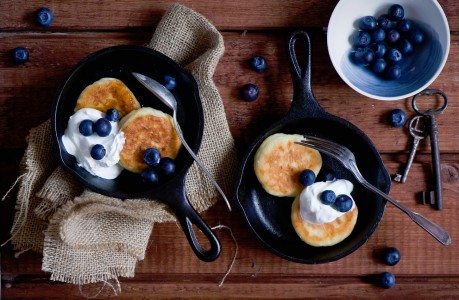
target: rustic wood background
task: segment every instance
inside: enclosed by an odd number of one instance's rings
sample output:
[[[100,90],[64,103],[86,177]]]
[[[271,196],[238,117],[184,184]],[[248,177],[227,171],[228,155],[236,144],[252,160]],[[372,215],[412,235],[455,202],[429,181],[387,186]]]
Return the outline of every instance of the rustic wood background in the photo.
[[[459,147],[458,122],[459,52],[459,2],[439,0],[448,18],[451,32],[451,47],[448,61],[441,74],[431,87],[441,89],[449,96],[449,107],[438,119],[440,131],[441,167],[443,179],[444,211],[438,211],[418,203],[420,192],[432,188],[430,148],[427,139],[422,141],[406,185],[393,183],[390,196],[440,224],[452,235],[452,246],[443,247],[395,208],[388,204],[383,220],[370,240],[353,254],[339,261],[322,265],[303,265],[284,260],[270,253],[259,245],[245,227],[238,211],[228,213],[222,202],[202,215],[210,226],[224,224],[232,228],[238,243],[238,254],[233,268],[222,287],[217,286],[231,261],[235,247],[228,231],[216,231],[223,248],[221,257],[213,263],[204,263],[194,256],[180,228],[172,223],[156,225],[146,259],[138,264],[135,278],[121,280],[122,293],[118,298],[303,298],[371,298],[394,299],[459,298],[459,243]],[[182,0],[178,1],[206,16],[223,34],[226,50],[218,66],[214,78],[224,102],[227,118],[240,154],[263,127],[286,114],[292,97],[292,86],[286,58],[285,45],[290,32],[298,28],[307,29],[312,39],[312,83],[315,95],[326,111],[349,120],[364,131],[376,145],[390,174],[397,173],[406,161],[411,142],[406,128],[392,128],[386,121],[388,112],[399,107],[412,116],[411,99],[387,102],[372,100],[358,94],[348,87],[335,72],[328,56],[324,29],[337,0],[279,0],[228,1]],[[26,146],[25,137],[30,129],[48,119],[53,98],[60,83],[73,66],[90,53],[109,46],[126,44],[145,45],[171,1],[128,1],[48,1],[1,0],[0,5],[0,195],[4,195],[18,176],[18,166]],[[6,299],[60,298],[73,299],[95,294],[99,286],[84,287],[83,292],[76,286],[49,281],[49,275],[41,271],[41,254],[27,253],[15,258],[10,244],[1,248],[2,296]],[[1,241],[8,239],[14,213],[16,188],[12,192],[1,204]],[[402,261],[394,267],[386,266],[378,259],[381,250],[392,245],[400,249]],[[239,88],[248,81],[257,84],[261,91],[258,101],[247,103],[239,98]],[[35,11],[43,5],[52,9],[55,19],[51,27],[43,28],[34,23]],[[373,284],[373,275],[386,271],[393,272],[397,278],[395,287],[387,291]],[[248,68],[247,61],[256,54],[266,56],[270,67],[264,73],[255,73]],[[17,46],[28,47],[31,59],[23,65],[13,64],[10,51]],[[110,296],[110,291],[105,290],[99,297]]]

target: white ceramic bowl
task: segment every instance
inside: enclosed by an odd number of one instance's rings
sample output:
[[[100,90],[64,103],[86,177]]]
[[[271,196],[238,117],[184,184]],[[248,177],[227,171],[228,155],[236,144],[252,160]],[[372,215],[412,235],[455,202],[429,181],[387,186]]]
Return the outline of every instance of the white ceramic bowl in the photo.
[[[340,0],[336,6],[329,20],[327,35],[328,52],[334,67],[341,78],[354,90],[370,98],[381,100],[396,100],[406,98],[414,95],[428,87],[438,76],[446,63],[450,46],[450,32],[446,17],[439,3],[435,0],[394,0],[393,2],[385,0]],[[392,4],[401,4],[405,11],[405,18],[411,19],[422,28],[427,38],[421,46],[416,47],[414,54],[405,58],[401,64],[402,70],[402,76],[396,80],[388,80],[375,75],[372,71],[367,68],[353,64],[350,59],[350,53],[352,49],[352,36],[358,30],[358,22],[360,18],[371,15],[377,18],[381,15],[386,13]]]

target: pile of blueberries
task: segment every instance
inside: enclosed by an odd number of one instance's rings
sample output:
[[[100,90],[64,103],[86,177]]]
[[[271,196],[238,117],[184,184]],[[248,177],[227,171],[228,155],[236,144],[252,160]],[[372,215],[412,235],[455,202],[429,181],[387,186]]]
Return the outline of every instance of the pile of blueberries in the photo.
[[[400,64],[406,56],[411,56],[414,52],[416,47],[424,43],[425,39],[425,34],[414,21],[404,17],[404,8],[398,4],[392,4],[388,10],[388,13],[380,16],[377,19],[373,16],[365,16],[359,20],[359,30],[353,36],[353,47],[350,57],[351,61],[355,64],[366,67],[382,78],[390,80],[395,80],[401,77],[402,71]]]
[[[111,122],[117,122],[119,118],[119,112],[115,109],[110,109],[106,112],[106,116],[97,120],[96,123],[88,119],[82,121],[79,125],[79,132],[84,136],[90,136],[95,133],[101,137],[105,137],[109,135],[112,129]],[[100,144],[95,144],[91,149],[90,154],[92,158],[96,160],[100,160],[104,158],[106,154],[106,150],[104,146]]]
[[[344,213],[348,211],[352,208],[353,203],[351,198],[347,195],[343,194],[337,196],[334,191],[330,190],[324,190],[321,194],[320,199],[323,204],[332,206],[336,210]],[[309,186],[313,184],[316,180],[316,176],[314,172],[310,169],[306,169],[300,173],[300,182],[305,186]],[[333,180],[337,177],[332,171],[328,171],[324,176],[324,180],[329,181]]]

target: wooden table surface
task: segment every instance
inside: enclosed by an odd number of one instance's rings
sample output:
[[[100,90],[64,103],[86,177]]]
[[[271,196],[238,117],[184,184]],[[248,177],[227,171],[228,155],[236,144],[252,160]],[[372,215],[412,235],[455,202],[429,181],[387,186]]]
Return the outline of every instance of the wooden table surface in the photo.
[[[238,211],[228,213],[221,201],[202,215],[210,226],[222,224],[231,227],[238,244],[238,253],[233,267],[222,287],[218,285],[233,257],[235,245],[227,230],[216,231],[223,247],[220,259],[206,264],[195,257],[179,227],[173,222],[155,225],[145,260],[137,265],[135,278],[120,278],[122,292],[118,298],[370,298],[394,299],[459,298],[459,146],[458,124],[459,104],[459,2],[439,0],[448,18],[451,32],[451,46],[449,58],[441,74],[431,87],[441,89],[449,96],[449,107],[438,119],[440,131],[441,169],[443,180],[444,209],[439,211],[419,203],[419,192],[432,188],[430,147],[427,139],[422,141],[406,184],[392,183],[390,196],[443,226],[452,236],[452,244],[446,247],[437,242],[391,205],[387,206],[382,222],[366,244],[350,255],[336,262],[318,265],[305,265],[287,261],[264,249],[246,228]],[[273,122],[287,113],[292,97],[292,84],[286,58],[285,45],[290,32],[298,28],[306,29],[312,36],[312,84],[316,98],[326,111],[349,120],[364,131],[372,140],[381,154],[388,172],[392,175],[398,172],[406,161],[411,142],[407,128],[392,128],[386,120],[388,112],[397,107],[406,111],[409,117],[414,115],[410,99],[389,102],[372,100],[355,92],[344,83],[335,71],[328,56],[324,31],[337,0],[296,0],[232,1],[181,0],[180,2],[207,17],[223,34],[226,50],[217,68],[214,78],[223,100],[231,132],[237,143],[238,151],[241,155],[255,135],[269,122]],[[170,3],[164,0],[108,1],[48,1],[2,0],[0,6],[0,194],[4,195],[18,176],[18,166],[26,145],[25,137],[30,129],[49,118],[51,104],[59,84],[74,65],[87,55],[102,48],[122,44],[144,45],[149,41],[156,26]],[[79,286],[49,281],[49,274],[41,271],[41,254],[25,253],[16,259],[10,243],[1,249],[2,296],[6,299],[19,298],[81,298]],[[8,239],[13,219],[17,188],[1,204],[1,241]],[[259,99],[251,103],[245,102],[238,97],[239,88],[248,81],[257,84],[262,92]],[[51,27],[45,28],[35,25],[34,12],[46,4],[53,11],[55,19]],[[377,257],[385,247],[398,247],[403,259],[395,266],[386,266]],[[374,275],[386,271],[395,273],[397,284],[391,289],[380,288],[371,282]],[[261,74],[250,71],[246,61],[256,54],[267,57],[269,69]],[[10,59],[11,49],[23,45],[30,50],[30,60],[23,65],[17,65]]]

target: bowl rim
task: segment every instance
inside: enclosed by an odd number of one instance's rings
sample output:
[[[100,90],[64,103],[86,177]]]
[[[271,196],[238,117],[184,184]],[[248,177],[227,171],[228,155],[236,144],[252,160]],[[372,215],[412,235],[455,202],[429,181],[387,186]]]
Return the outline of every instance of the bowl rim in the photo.
[[[329,56],[335,70],[343,81],[350,87],[357,92],[371,99],[387,101],[400,100],[413,96],[425,89],[435,81],[443,69],[448,59],[450,48],[450,30],[448,21],[443,9],[437,0],[430,0],[437,8],[442,18],[442,23],[445,25],[447,34],[446,37],[446,43],[443,58],[435,73],[426,83],[419,88],[411,92],[396,96],[379,96],[367,92],[354,85],[344,74],[339,66],[339,62],[331,55],[330,46],[332,42],[330,32],[331,27],[333,31],[333,23],[337,24],[336,20],[340,9],[350,1],[356,1],[354,0],[340,0],[336,5],[329,19],[327,30],[327,48]]]

